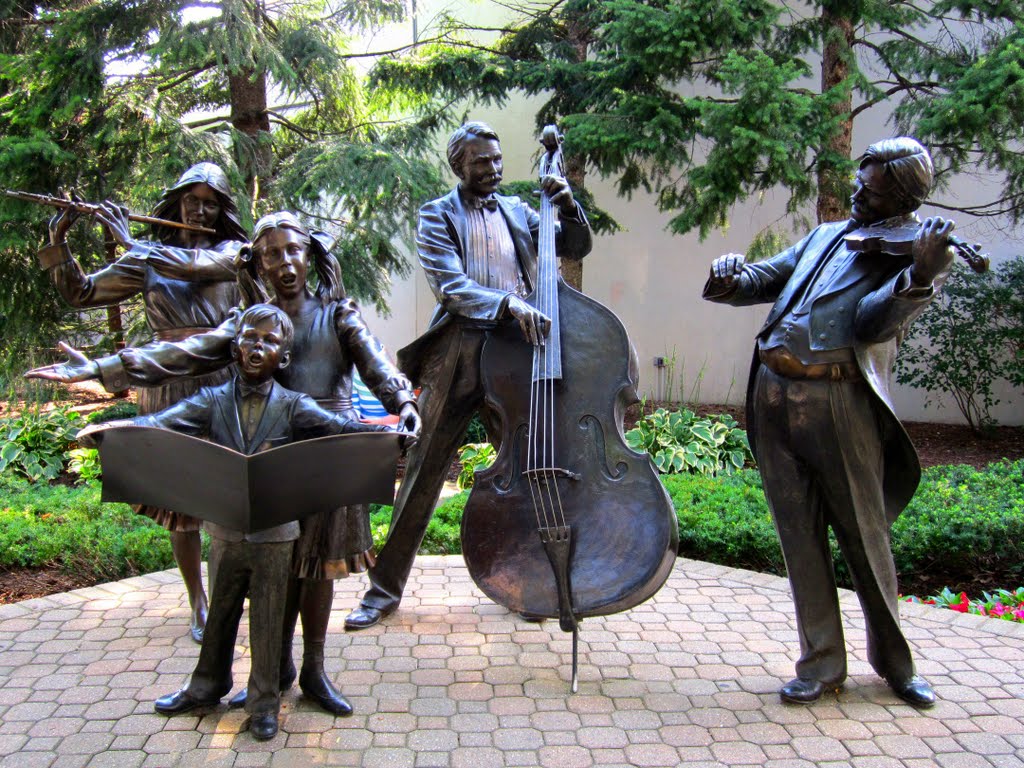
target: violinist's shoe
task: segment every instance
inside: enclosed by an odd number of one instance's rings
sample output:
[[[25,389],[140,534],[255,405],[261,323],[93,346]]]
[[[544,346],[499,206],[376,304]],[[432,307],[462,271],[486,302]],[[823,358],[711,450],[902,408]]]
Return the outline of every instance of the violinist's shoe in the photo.
[[[828,683],[813,679],[798,677],[785,684],[780,690],[780,697],[784,702],[796,704],[810,704],[818,700],[826,690],[839,691],[842,687],[842,683]]]
[[[377,624],[384,618],[392,614],[397,609],[397,605],[393,605],[389,607],[381,609],[371,606],[361,604],[346,617],[344,624],[345,630],[358,630],[368,628]]]
[[[219,698],[201,699],[194,696],[185,688],[159,698],[154,703],[154,709],[157,713],[169,716],[180,714],[199,708],[216,706],[219,702]]]

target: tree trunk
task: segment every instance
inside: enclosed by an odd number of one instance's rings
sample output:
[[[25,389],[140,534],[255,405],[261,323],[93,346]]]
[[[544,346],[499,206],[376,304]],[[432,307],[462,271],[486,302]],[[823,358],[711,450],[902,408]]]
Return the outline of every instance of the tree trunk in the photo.
[[[833,111],[836,116],[842,118],[818,160],[817,173],[818,189],[817,212],[818,223],[842,220],[849,216],[850,183],[843,160],[850,158],[852,150],[852,90],[836,104]],[[825,44],[823,53],[821,82],[822,94],[840,84],[851,74],[850,60],[854,34],[852,21],[826,9],[822,11]]]
[[[584,188],[585,174],[585,165],[582,156],[572,156],[565,159],[566,171],[566,178],[573,190],[578,190]],[[561,261],[561,275],[567,284],[579,291],[583,290],[583,261],[566,259]]]
[[[235,147],[236,161],[245,178],[246,186],[254,203],[259,199],[261,187],[266,187],[272,164],[267,92],[267,73],[250,67],[227,72],[232,126],[251,140]],[[262,1],[258,0],[248,7],[251,23],[258,26],[266,22]],[[227,13],[227,4],[224,4],[225,22],[229,29],[240,23],[239,19]]]
[[[567,40],[571,44],[575,51],[577,61],[582,62],[586,60],[589,42],[592,31],[585,21],[585,17],[581,15],[575,17],[569,16],[565,27]],[[580,190],[585,188],[586,169],[584,157],[580,156],[565,156],[565,163],[566,178],[573,190]],[[579,291],[583,291],[583,262],[576,260],[563,260],[561,264],[561,274],[567,284]]]
[[[254,201],[259,197],[260,186],[264,186],[271,169],[270,125],[267,110],[267,79],[265,73],[244,70],[228,74],[231,111],[231,121],[234,128],[251,139],[251,145],[238,148],[238,161],[245,177],[245,181]]]

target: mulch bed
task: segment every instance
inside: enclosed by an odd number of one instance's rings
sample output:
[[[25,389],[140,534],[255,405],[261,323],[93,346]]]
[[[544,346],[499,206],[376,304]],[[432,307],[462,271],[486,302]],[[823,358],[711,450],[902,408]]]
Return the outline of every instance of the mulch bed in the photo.
[[[47,567],[43,568],[21,568],[0,570],[0,605],[91,586],[96,583],[94,579],[84,574],[68,573],[57,567]]]
[[[906,422],[905,426],[925,467],[946,464],[967,464],[980,468],[1004,458],[1014,460],[1024,457],[1024,427],[999,427],[984,437],[974,434],[967,425],[914,422]],[[58,568],[32,568],[0,570],[0,605],[92,585],[93,581],[80,575],[66,573]],[[99,389],[95,391],[75,388],[72,392],[75,407],[85,412],[112,405],[116,400]],[[729,413],[744,427],[745,420],[742,406],[702,405],[695,408],[699,415]],[[638,405],[626,410],[625,429],[633,427],[640,416]],[[647,402],[646,409],[648,413],[660,406],[675,408],[675,404]],[[460,467],[456,461],[449,471],[449,481],[458,477]]]

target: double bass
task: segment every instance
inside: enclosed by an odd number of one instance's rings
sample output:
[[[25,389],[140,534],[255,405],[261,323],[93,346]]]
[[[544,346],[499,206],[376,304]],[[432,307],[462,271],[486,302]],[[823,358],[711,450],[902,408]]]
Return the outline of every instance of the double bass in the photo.
[[[626,408],[637,401],[637,358],[622,323],[609,309],[565,284],[559,276],[555,250],[555,205],[541,192],[537,284],[527,300],[552,321],[543,345],[528,344],[518,325],[511,323],[492,331],[481,352],[481,370],[486,402],[502,423],[500,447],[494,464],[478,473],[464,509],[461,532],[463,554],[472,579],[489,598],[511,610],[538,617],[558,618],[561,630],[573,633],[572,691],[577,689],[578,629],[580,619],[627,610],[656,594],[671,572],[678,548],[678,525],[673,506],[647,454],[634,452],[623,440],[623,419]],[[560,137],[554,125],[545,127],[542,139],[546,152],[541,162],[541,176],[561,172]]]

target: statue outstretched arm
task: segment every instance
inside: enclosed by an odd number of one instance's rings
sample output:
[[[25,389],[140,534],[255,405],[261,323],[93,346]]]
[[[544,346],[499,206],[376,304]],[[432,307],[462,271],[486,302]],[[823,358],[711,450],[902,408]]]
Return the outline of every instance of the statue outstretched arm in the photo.
[[[59,348],[64,352],[68,359],[64,362],[34,368],[25,373],[23,377],[28,378],[52,381],[62,383],[73,383],[91,380],[99,379],[101,374],[99,364],[65,342],[59,342]]]
[[[128,347],[112,355],[91,359],[63,342],[59,346],[68,356],[68,361],[33,369],[24,375],[28,378],[35,378],[67,383],[98,379],[109,392],[123,391],[131,386],[158,386],[178,378],[199,376],[222,369],[232,362],[231,345],[236,333],[240,311],[235,308],[221,325],[210,331],[176,342],[154,341],[138,347]]]

